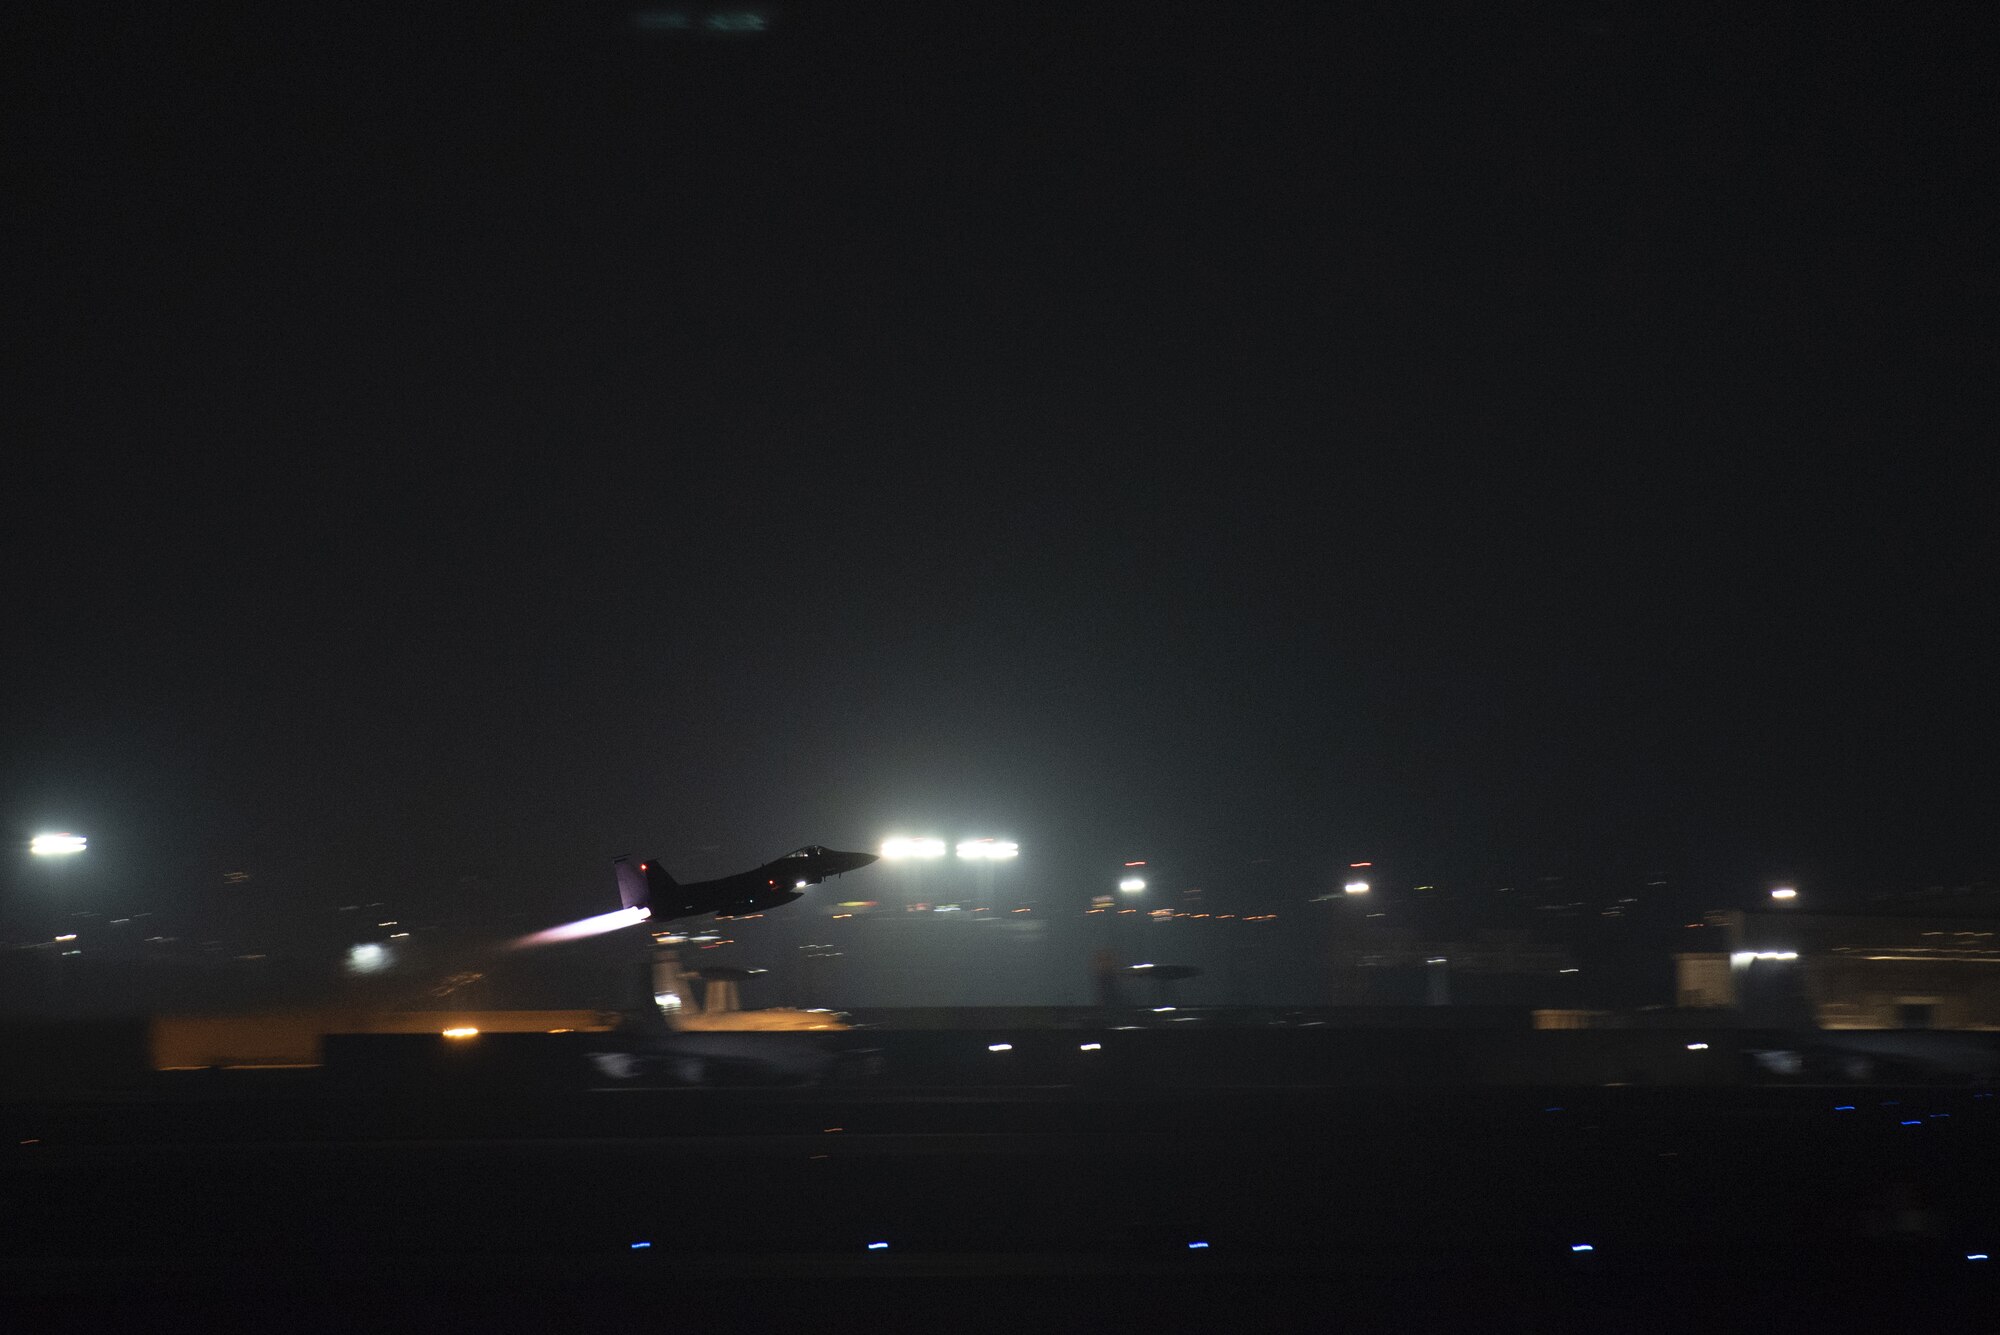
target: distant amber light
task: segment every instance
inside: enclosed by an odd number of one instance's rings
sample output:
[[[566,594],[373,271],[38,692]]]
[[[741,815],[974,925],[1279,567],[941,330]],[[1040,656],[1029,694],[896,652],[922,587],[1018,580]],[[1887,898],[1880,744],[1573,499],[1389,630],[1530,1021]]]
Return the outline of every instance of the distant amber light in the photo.
[[[442,1031],[442,1036],[453,1039],[467,1039],[478,1036],[480,1032],[476,1027],[465,1026],[447,1028]]]

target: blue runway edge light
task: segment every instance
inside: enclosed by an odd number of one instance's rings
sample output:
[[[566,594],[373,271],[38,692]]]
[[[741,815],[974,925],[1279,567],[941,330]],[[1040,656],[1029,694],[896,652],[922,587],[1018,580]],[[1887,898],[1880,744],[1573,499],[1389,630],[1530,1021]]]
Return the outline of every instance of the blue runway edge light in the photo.
[[[1851,1111],[1856,1110],[1854,1105],[1836,1105],[1834,1111]]]
[[[630,1248],[634,1250],[647,1249],[652,1246],[650,1241],[638,1241],[630,1244]]]
[[[889,1245],[886,1241],[878,1241],[867,1244],[867,1250],[880,1250],[887,1249]]]
[[[1989,1259],[1988,1254],[1982,1253],[1971,1253],[1966,1255],[1966,1259],[1970,1261],[1984,1261]]]
[[[1570,1247],[1573,1253],[1581,1253],[1594,1251],[1593,1245],[1589,1244],[1574,1244]]]
[[[1913,1126],[1922,1125],[1921,1120],[1902,1120],[1899,1125],[1908,1126]]]
[[[1205,1241],[1194,1241],[1188,1243],[1188,1249],[1205,1249],[1209,1247],[1209,1243]]]

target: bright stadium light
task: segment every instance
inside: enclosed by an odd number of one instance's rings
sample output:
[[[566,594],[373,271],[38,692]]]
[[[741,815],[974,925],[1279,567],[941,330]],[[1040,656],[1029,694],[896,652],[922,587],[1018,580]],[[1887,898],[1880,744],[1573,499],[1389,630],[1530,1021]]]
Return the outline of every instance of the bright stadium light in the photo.
[[[1012,859],[1018,855],[1018,843],[988,837],[961,841],[956,846],[957,857],[966,860],[1001,860]]]
[[[1346,894],[1353,895],[1364,894],[1370,892],[1370,885],[1366,881],[1356,880],[1345,884],[1343,888]]]
[[[947,849],[943,839],[924,837],[892,837],[883,841],[880,847],[880,856],[886,860],[925,859],[942,857]]]
[[[31,853],[38,856],[58,856],[76,854],[85,850],[87,842],[85,837],[68,833],[47,833],[34,836],[29,844]]]
[[[1142,891],[1146,888],[1147,884],[1143,878],[1137,877],[1127,877],[1119,881],[1118,886],[1120,891],[1131,893]]]

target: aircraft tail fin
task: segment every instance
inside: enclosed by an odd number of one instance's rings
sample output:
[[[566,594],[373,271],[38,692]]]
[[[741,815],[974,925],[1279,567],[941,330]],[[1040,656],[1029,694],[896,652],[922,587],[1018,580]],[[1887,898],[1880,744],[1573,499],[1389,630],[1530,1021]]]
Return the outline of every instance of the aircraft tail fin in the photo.
[[[628,855],[615,859],[616,876],[622,907],[626,909],[651,908],[654,889],[671,889],[676,885],[663,868],[650,861],[636,861]]]

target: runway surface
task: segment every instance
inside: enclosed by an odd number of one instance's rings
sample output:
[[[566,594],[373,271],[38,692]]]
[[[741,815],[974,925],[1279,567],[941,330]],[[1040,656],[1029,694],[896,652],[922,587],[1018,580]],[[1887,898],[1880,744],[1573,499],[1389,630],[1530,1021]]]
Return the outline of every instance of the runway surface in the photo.
[[[2000,1249],[2000,1216],[1987,1189],[2000,1165],[2000,1101],[1984,1090],[1150,1091],[711,1091],[602,1089],[556,1099],[341,1099],[253,1090],[177,1099],[4,1105],[6,1159],[0,1255],[16,1284],[65,1286],[65,1276],[118,1274],[199,1287],[205,1275],[252,1287],[348,1272],[391,1277],[498,1272],[510,1282],[646,1283],[669,1275],[920,1276],[1140,1275],[1355,1280],[1393,1275],[1594,1283],[1639,1276],[1822,1283],[1924,1272],[1950,1285],[1985,1283],[1969,1254]]]

